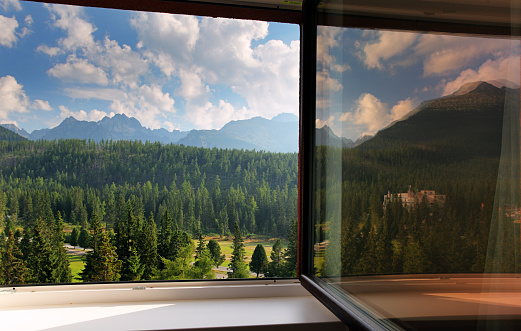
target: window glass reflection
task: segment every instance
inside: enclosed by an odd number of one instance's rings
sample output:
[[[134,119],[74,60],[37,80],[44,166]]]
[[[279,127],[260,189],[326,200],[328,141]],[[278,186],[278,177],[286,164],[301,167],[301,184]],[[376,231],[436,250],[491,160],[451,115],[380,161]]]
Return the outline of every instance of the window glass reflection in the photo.
[[[514,275],[519,271],[521,206],[519,199],[519,92],[519,41],[476,37],[319,26],[317,40],[317,104],[315,159],[314,272],[326,283],[381,318],[406,320],[428,318],[492,316],[494,320],[520,311],[521,305],[513,304],[509,298],[519,285]]]

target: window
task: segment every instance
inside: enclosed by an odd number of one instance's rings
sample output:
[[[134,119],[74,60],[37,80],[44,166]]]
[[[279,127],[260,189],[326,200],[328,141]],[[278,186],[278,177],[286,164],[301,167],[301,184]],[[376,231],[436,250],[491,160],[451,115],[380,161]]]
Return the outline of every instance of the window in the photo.
[[[297,214],[298,90],[299,30],[295,24],[130,11],[11,1],[1,6],[0,19],[8,26],[0,39],[1,62],[13,64],[0,69],[0,98],[7,101],[0,110],[2,129],[0,178],[0,225],[2,233],[2,268],[0,281],[3,285],[87,282],[278,277],[296,277]]]
[[[148,1],[137,5],[145,8],[128,8],[268,20],[272,16],[281,21],[301,23],[301,53],[299,183],[300,279],[305,286],[350,326],[364,328],[399,328],[500,326],[518,325],[519,307],[506,307],[504,299],[515,293],[516,279],[509,273],[517,272],[519,191],[517,187],[519,170],[518,93],[510,83],[498,81],[493,84],[462,84],[466,78],[477,77],[503,70],[507,80],[519,83],[519,46],[512,36],[520,35],[516,9],[508,4],[449,2],[410,3],[405,1],[386,4],[370,2],[356,3],[303,1],[302,10],[265,3],[253,3],[253,7],[161,1]],[[434,144],[425,137],[439,121],[454,124],[440,119],[423,118],[429,129],[410,132],[409,138],[424,137],[414,145],[403,137],[404,127],[419,119],[414,113],[407,118],[399,117],[422,101],[431,100],[443,95],[442,89],[429,95],[418,83],[418,98],[400,94],[405,79],[409,93],[420,78],[431,81],[430,87],[440,88],[463,98],[470,93],[481,93],[472,103],[487,98],[502,85],[503,108],[490,116],[489,110],[477,111],[489,122],[481,127],[488,136],[476,136],[476,125],[463,125],[469,131],[446,140],[450,125],[442,126]],[[470,46],[459,53],[447,53],[427,60],[430,53],[421,48],[418,30],[445,34],[441,35],[424,34],[425,38],[451,39],[456,46]],[[398,77],[389,83],[386,93],[395,92],[388,98],[362,88],[383,83],[378,77],[383,72]],[[413,77],[402,76],[403,69],[420,64],[431,67]],[[448,316],[430,309],[434,301],[462,315]],[[438,71],[455,61],[461,65],[447,69],[460,71],[440,85],[445,73]],[[351,149],[343,148],[353,146],[363,132],[374,133],[381,129],[380,134]],[[369,70],[370,80],[351,80],[362,70]],[[400,217],[397,225],[386,222],[397,213]],[[403,132],[392,137],[384,135],[400,127]],[[449,264],[432,260],[436,258],[458,260]],[[109,7],[120,7],[120,3],[116,1],[103,4]],[[468,313],[463,313],[462,307],[479,308]],[[450,97],[433,102],[441,107]],[[461,63],[469,66],[463,75]],[[449,32],[465,35],[446,37]],[[358,241],[359,245],[349,245],[350,240]],[[436,256],[435,248],[445,252]],[[339,41],[338,36],[353,38]],[[443,293],[437,289],[452,287]],[[480,306],[489,313],[480,314]],[[411,314],[410,306],[419,309]],[[494,56],[487,61],[484,54]],[[483,52],[478,59],[473,55]],[[488,36],[501,37],[499,41]]]
[[[312,169],[305,184],[310,193],[304,196],[310,206],[303,279],[346,322],[372,328],[418,329],[448,325],[452,327],[473,328],[486,326],[511,327],[519,324],[519,305],[512,305],[509,298],[518,295],[516,274],[519,269],[519,111],[520,44],[517,38],[477,36],[481,28],[465,27],[477,8],[469,7],[463,16],[459,8],[453,18],[445,11],[432,10],[437,20],[462,24],[460,31],[454,25],[443,33],[426,33],[392,30],[407,27],[406,21],[378,20],[363,23],[363,16],[346,15],[352,10],[364,10],[363,4],[321,2],[317,10],[316,43],[316,80],[314,141],[304,164]],[[396,8],[380,8],[386,15],[407,17],[410,9],[405,4],[398,15]],[[409,23],[408,29],[427,30],[430,22]],[[447,34],[447,32],[468,32],[464,35]],[[477,21],[486,22],[491,17],[482,17]],[[497,14],[502,8],[492,8]]]

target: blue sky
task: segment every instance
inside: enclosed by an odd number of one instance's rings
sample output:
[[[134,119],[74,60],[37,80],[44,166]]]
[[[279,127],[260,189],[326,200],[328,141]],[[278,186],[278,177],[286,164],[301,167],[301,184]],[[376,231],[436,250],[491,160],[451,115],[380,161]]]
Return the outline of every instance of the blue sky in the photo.
[[[73,116],[80,120],[96,120],[119,113],[135,117],[146,127],[187,130],[194,129],[218,129],[230,121],[260,116],[270,118],[282,112],[298,114],[299,76],[299,27],[295,25],[123,11],[23,2],[16,0],[0,0],[0,123],[14,123],[28,131],[56,126],[66,117]],[[450,94],[467,81],[508,79],[519,84],[519,41],[379,31],[320,27],[318,42],[318,113],[317,126],[330,125],[337,134],[355,139],[365,133],[373,133],[416,107],[421,101]]]
[[[477,81],[491,81],[498,87],[508,81],[512,87],[518,87],[520,77],[519,40],[497,39],[478,37],[402,32],[319,27],[318,38],[317,95],[317,126],[329,125],[337,135],[355,139],[365,134],[372,134],[408,113],[423,101],[448,95],[454,92],[466,83]]]

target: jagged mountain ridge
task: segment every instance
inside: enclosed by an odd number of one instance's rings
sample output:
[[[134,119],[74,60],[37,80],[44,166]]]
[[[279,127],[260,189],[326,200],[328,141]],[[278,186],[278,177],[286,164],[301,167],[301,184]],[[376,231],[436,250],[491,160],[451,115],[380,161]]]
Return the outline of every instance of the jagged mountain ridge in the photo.
[[[52,129],[35,130],[31,134],[27,134],[29,139],[33,140],[78,139],[90,139],[95,141],[108,140],[136,140],[156,142],[181,144],[196,147],[259,150],[274,152],[298,152],[298,117],[292,114],[283,113],[276,116],[270,120],[260,117],[245,120],[231,121],[219,130],[168,131],[164,129],[151,130],[143,127],[137,119],[121,114],[117,114],[111,118],[106,117],[97,122],[77,120],[73,117],[66,118],[61,124]],[[11,130],[20,130],[14,125]]]

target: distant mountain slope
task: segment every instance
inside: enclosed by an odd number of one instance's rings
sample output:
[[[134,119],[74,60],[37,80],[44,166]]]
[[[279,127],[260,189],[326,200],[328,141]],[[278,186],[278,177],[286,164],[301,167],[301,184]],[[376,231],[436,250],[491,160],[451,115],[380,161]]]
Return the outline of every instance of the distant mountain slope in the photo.
[[[355,141],[342,137],[337,136],[332,130],[329,126],[326,125],[321,128],[316,128],[316,146],[332,146],[348,148],[352,148],[356,147],[362,143],[373,137],[374,136],[365,135],[359,138]]]
[[[519,91],[507,88],[498,88],[488,83],[482,82],[464,84],[458,91],[448,96],[423,102],[420,106],[402,119],[377,133],[375,137],[360,145],[360,149],[381,149],[393,146],[405,145],[454,153],[485,156],[497,156],[500,150],[501,144],[504,107],[513,107],[519,110]]]
[[[182,144],[186,146],[193,146],[197,147],[260,150],[272,152],[298,152],[298,132],[299,128],[298,117],[292,114],[279,114],[270,120],[259,117],[246,120],[232,121],[219,130],[193,130],[189,132],[176,131],[170,132],[164,129],[151,130],[143,127],[137,119],[128,117],[123,114],[118,114],[111,118],[106,117],[97,122],[79,121],[72,117],[67,118],[59,125],[52,129],[35,130],[29,135],[29,139],[34,140],[41,139],[45,140],[66,139],[90,139],[95,141],[108,140],[134,140]]]
[[[3,141],[22,141],[27,139],[18,134],[2,126],[0,126],[0,140]]]
[[[14,132],[25,138],[29,138],[29,134],[26,130],[18,128],[15,124],[0,124],[0,126],[1,126]]]
[[[91,139],[96,141],[107,140],[128,140],[157,141],[165,143],[170,143],[175,142],[189,133],[187,132],[176,131],[170,132],[164,129],[154,130],[144,128],[137,119],[128,117],[123,114],[116,114],[113,118],[106,117],[98,122],[83,121],[79,121],[72,117],[67,118],[59,125],[52,129],[35,130],[28,136],[32,140],[42,139],[47,140],[76,138],[77,139]]]
[[[251,149],[285,153],[292,152],[298,152],[298,135],[299,125],[297,116],[290,114],[281,114],[269,120],[261,117],[256,117],[245,120],[232,121],[228,123],[219,130],[192,130],[186,137],[179,140],[178,143],[189,146],[246,149]]]

